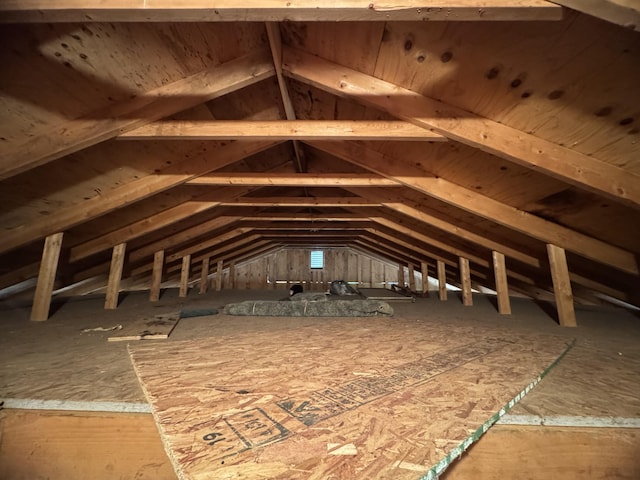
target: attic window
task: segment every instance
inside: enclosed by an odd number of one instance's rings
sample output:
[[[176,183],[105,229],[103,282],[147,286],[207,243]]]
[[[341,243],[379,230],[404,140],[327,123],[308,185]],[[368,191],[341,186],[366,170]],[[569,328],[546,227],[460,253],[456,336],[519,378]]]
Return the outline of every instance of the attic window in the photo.
[[[324,265],[324,257],[323,253],[325,253],[321,250],[314,250],[310,252],[310,268],[313,269],[323,269]]]

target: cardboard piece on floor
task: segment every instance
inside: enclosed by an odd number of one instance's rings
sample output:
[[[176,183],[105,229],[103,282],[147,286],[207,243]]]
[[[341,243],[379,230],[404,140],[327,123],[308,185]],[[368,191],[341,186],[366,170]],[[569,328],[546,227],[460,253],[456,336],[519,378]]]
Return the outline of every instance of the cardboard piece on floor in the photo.
[[[150,339],[164,339],[168,338],[172,330],[173,330],[180,318],[180,312],[160,315],[156,315],[152,317],[145,317],[138,320],[131,324],[126,326],[115,335],[108,337],[108,342],[125,341],[132,341]]]
[[[142,387],[150,403],[166,450],[180,479],[227,478],[326,478],[336,475],[342,479],[369,478],[416,479],[420,474],[427,475],[471,438],[480,435],[508,402],[528,391],[534,381],[568,349],[565,338],[532,334],[515,334],[480,328],[428,325],[414,320],[353,318],[307,324],[298,328],[158,344],[154,343],[129,345],[130,356]]]

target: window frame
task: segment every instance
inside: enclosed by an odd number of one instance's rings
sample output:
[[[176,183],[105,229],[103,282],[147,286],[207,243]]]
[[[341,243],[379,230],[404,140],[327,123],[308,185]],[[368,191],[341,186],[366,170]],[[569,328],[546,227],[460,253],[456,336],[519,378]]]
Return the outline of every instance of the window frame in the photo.
[[[313,270],[323,270],[324,268],[324,251],[322,250],[312,250],[311,249],[309,258],[310,262],[310,269]],[[313,266],[318,264],[319,261],[321,265],[322,266]],[[320,260],[318,261],[317,255],[318,256],[319,255],[320,256]]]

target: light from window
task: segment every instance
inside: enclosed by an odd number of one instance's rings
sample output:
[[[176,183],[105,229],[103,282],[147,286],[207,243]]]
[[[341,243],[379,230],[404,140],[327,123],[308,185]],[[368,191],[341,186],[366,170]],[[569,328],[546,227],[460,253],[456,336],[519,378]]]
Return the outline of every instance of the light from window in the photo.
[[[311,269],[322,269],[324,266],[324,258],[323,253],[325,253],[321,250],[315,250],[310,252],[310,265]]]

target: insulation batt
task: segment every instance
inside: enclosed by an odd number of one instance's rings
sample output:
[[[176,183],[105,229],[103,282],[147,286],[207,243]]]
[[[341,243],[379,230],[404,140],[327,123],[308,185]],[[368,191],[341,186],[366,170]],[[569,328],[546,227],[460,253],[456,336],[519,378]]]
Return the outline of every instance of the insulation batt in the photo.
[[[325,317],[353,317],[376,316],[392,316],[394,312],[392,307],[386,302],[370,300],[345,300],[323,301],[246,301],[225,306],[224,313],[229,315],[262,316],[302,316]]]

